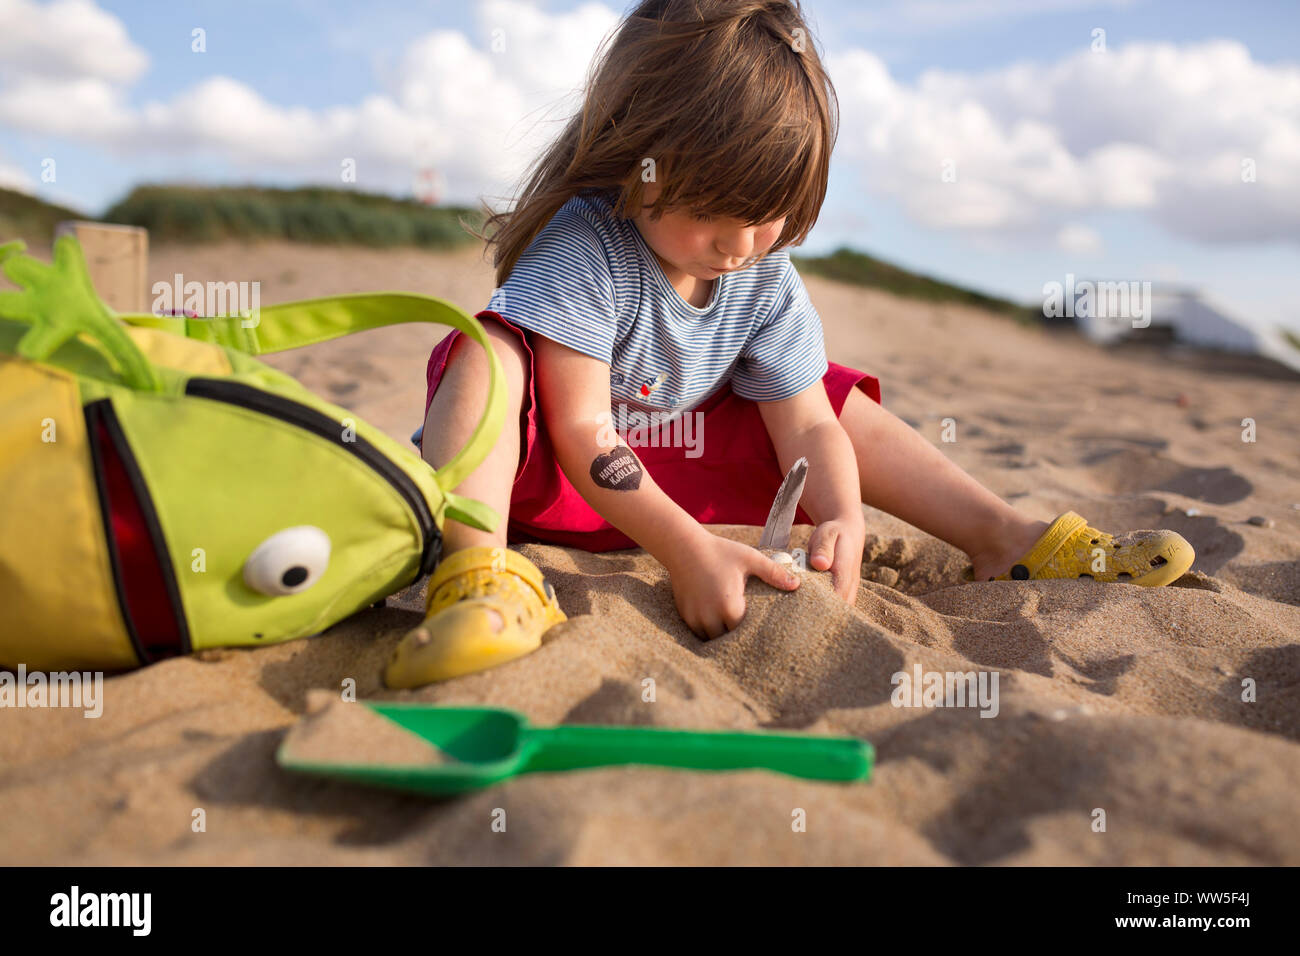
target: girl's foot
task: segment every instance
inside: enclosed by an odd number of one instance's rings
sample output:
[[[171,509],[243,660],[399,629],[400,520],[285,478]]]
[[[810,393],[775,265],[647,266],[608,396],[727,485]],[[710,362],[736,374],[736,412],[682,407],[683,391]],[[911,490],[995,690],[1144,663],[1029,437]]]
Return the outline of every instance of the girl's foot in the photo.
[[[537,567],[521,554],[503,547],[475,546],[456,551],[436,568],[428,584],[428,615],[423,623],[403,638],[386,667],[385,682],[391,688],[413,688],[490,668],[517,658],[540,648],[542,635],[553,625],[568,619],[560,609],[553,589]]]
[[[1192,547],[1181,535],[1169,530],[1150,530],[1130,532],[1117,537],[1090,526],[1085,519],[1073,512],[1066,512],[1044,529],[1038,538],[1000,574],[995,571],[1006,559],[975,561],[972,574],[974,580],[1018,580],[1059,578],[1089,578],[1097,581],[1129,583],[1147,586],[1162,586],[1176,580],[1189,570],[1196,556]],[[1003,554],[1013,550],[1016,545],[1008,543]]]
[[[1031,551],[1048,529],[1050,524],[1043,521],[1023,520],[999,533],[988,535],[988,551],[970,553],[972,561],[972,579],[978,581],[992,580],[1009,572],[1012,566]]]

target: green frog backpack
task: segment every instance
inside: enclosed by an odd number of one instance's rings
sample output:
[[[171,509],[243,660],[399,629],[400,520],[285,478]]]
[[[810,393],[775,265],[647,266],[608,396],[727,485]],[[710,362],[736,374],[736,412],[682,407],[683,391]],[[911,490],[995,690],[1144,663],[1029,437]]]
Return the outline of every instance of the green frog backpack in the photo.
[[[77,241],[65,236],[56,241],[52,266],[22,254],[21,242],[0,246],[4,272],[22,291],[0,291],[0,666],[32,670],[125,669],[206,648],[261,645],[311,635],[409,585],[436,566],[445,518],[493,531],[500,517],[486,505],[451,492],[488,454],[502,427],[506,400],[500,364],[477,320],[444,300],[413,294],[346,295],[265,307],[257,317],[116,316],[95,295]],[[491,374],[486,410],[465,447],[438,471],[399,443],[253,357],[404,321],[433,323],[459,329],[488,352]]]

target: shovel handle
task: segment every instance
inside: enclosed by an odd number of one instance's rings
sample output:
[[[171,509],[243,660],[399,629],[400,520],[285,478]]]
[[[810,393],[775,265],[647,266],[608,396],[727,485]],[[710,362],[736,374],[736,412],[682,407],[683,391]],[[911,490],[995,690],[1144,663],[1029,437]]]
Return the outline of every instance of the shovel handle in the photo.
[[[713,771],[748,769],[764,769],[809,779],[843,781],[864,780],[869,774],[874,754],[871,744],[857,738],[758,732],[705,732],[692,730],[564,725],[552,728],[532,728],[526,732],[531,753],[525,769],[530,772],[635,764]]]

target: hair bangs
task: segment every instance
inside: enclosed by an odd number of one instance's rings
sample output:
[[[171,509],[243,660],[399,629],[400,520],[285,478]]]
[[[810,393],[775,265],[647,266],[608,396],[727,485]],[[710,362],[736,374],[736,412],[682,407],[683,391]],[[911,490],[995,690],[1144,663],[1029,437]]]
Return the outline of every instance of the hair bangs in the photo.
[[[748,83],[727,76],[725,68],[694,108],[685,104],[662,131],[655,179],[664,186],[652,208],[655,217],[667,209],[681,209],[758,226],[785,217],[786,223],[774,249],[801,242],[815,223],[824,197],[837,123],[833,91],[829,97],[809,82],[792,51],[767,45],[765,63],[747,65]],[[736,91],[721,109],[707,110],[706,103],[724,102],[717,92],[730,87]],[[755,66],[767,82],[752,82]]]

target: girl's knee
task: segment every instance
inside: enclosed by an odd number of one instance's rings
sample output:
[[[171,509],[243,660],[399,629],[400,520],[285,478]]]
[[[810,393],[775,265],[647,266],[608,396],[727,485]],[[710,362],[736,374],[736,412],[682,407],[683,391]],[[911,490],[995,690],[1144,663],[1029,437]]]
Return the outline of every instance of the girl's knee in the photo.
[[[852,423],[860,422],[873,411],[874,401],[858,388],[854,387],[850,389],[840,410],[838,417],[841,423],[847,427]]]

